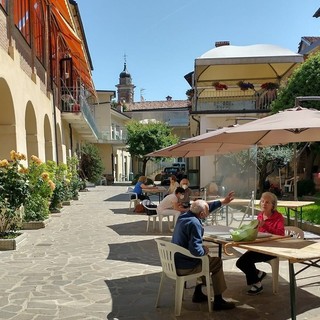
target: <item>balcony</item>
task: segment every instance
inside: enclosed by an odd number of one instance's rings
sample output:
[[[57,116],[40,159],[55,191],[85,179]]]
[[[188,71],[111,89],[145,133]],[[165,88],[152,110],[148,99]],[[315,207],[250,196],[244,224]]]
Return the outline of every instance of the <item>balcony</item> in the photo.
[[[80,94],[76,96],[71,89],[63,88],[64,94],[61,95],[61,105],[62,118],[66,121],[71,124],[72,128],[75,130],[86,140],[93,143],[98,141],[101,137],[99,136],[101,135],[98,129],[93,115],[92,108],[86,100],[84,96]]]
[[[126,128],[119,128],[119,130],[113,130],[113,128],[110,128],[110,131],[102,131],[101,134],[100,142],[112,144],[113,145],[122,146],[122,147],[126,145],[127,133]]]
[[[229,87],[228,90],[217,90],[213,88],[204,88],[200,90],[198,89],[199,94],[194,103],[193,112],[206,112],[211,111],[214,113],[228,113],[236,111],[246,112],[259,111],[269,111],[271,103],[276,97],[276,90],[263,90],[255,91],[250,89],[248,90],[239,90],[239,88],[235,88]]]

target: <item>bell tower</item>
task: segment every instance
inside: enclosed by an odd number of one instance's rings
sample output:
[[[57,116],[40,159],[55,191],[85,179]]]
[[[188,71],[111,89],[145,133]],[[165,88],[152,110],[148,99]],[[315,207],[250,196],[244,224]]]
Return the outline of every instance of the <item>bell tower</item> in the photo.
[[[127,70],[126,55],[124,57],[124,68],[122,72],[120,73],[119,78],[119,84],[116,85],[117,89],[118,104],[119,103],[123,104],[128,103],[133,103],[134,101],[134,90],[135,86],[132,83],[132,79],[130,74]]]

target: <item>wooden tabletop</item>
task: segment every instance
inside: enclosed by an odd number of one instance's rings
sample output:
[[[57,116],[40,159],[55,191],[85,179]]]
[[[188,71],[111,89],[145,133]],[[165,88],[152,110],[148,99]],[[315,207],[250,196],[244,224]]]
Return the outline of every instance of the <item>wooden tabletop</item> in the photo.
[[[313,241],[301,239],[286,238],[288,239],[280,239],[271,241],[267,241],[258,243],[246,244],[237,244],[238,247],[252,251],[268,254],[280,257],[288,260],[292,263],[297,262],[301,262],[305,261],[310,260],[320,259],[320,242]]]

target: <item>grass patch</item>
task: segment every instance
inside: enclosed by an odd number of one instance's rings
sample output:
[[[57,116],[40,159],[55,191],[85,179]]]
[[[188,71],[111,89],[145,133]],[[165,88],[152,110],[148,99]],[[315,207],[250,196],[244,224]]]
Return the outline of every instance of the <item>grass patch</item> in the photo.
[[[21,233],[15,232],[2,232],[4,233],[0,233],[0,239],[14,239],[20,235],[21,235]]]
[[[302,218],[305,222],[306,221],[316,224],[320,224],[320,199],[318,200],[316,200],[314,204],[303,207],[302,214]],[[286,216],[286,213],[285,208],[280,207],[279,206],[278,211]],[[295,216],[294,212],[291,211],[290,216],[293,217]]]

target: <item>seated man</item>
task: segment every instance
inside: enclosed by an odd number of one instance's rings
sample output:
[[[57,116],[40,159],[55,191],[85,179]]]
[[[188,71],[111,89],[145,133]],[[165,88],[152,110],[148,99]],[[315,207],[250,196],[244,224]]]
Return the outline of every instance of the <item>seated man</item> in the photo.
[[[224,200],[210,203],[210,206],[205,200],[197,200],[192,203],[189,211],[179,216],[172,238],[172,242],[185,248],[191,252],[194,256],[201,256],[208,255],[214,293],[214,302],[213,306],[214,310],[223,310],[232,309],[236,306],[234,303],[225,301],[222,296],[222,294],[226,289],[226,285],[223,271],[221,258],[209,256],[208,254],[209,250],[205,245],[204,247],[202,239],[204,231],[201,220],[205,219],[211,211],[223,204],[226,204],[233,200],[234,193],[230,192]],[[201,264],[200,260],[187,257],[178,254],[174,257],[178,275],[186,275],[199,272],[201,269]],[[207,296],[203,294],[201,288],[204,283],[196,285],[192,300],[195,303],[207,301]]]
[[[189,208],[190,204],[190,197],[193,193],[193,192],[189,187],[190,184],[188,179],[187,178],[183,178],[180,182],[180,187],[181,187],[185,190],[184,197],[183,199],[179,199],[179,203],[181,203],[183,207],[188,208]]]
[[[167,195],[159,204],[157,208],[158,213],[161,214],[174,215],[174,224],[175,226],[178,217],[181,213],[187,211],[178,201],[179,199],[183,199],[185,191],[182,187],[177,187],[174,192],[174,193]]]

